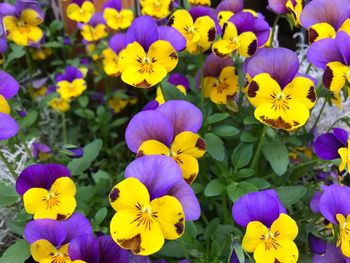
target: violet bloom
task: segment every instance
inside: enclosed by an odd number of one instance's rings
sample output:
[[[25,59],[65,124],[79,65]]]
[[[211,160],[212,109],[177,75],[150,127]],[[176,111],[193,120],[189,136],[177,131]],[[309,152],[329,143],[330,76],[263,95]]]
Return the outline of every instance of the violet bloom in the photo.
[[[33,157],[36,159],[43,161],[48,160],[46,159],[50,158],[52,151],[50,147],[45,144],[41,143],[33,143],[33,144],[31,148]]]
[[[86,90],[87,86],[87,85],[84,79],[84,74],[77,68],[72,66],[68,66],[65,71],[65,72],[56,76],[56,79],[57,91],[63,99],[69,99],[74,98],[79,96]]]
[[[327,245],[326,243],[326,250],[324,254],[314,254],[312,259],[312,263],[350,263],[350,258],[343,256],[339,248],[338,248],[333,244],[328,243]]]
[[[126,130],[125,137],[128,148],[137,154],[137,156],[160,154],[172,157],[182,169],[184,179],[189,183],[193,182],[197,176],[199,171],[198,158],[202,157],[205,153],[206,145],[204,141],[197,133],[201,127],[202,123],[202,112],[195,106],[188,102],[180,100],[171,100],[161,105],[154,110],[150,110],[142,111],[135,115],[130,121]]]
[[[333,128],[333,133],[326,133],[321,135],[317,137],[314,143],[314,151],[316,155],[320,158],[324,160],[332,160],[336,159],[341,158],[342,161],[339,167],[339,171],[343,171],[347,167],[349,170],[349,160],[348,155],[349,151],[348,149],[349,145],[348,140],[348,133],[344,129],[338,128]]]
[[[323,79],[323,83],[326,88],[333,92],[334,98],[333,100],[337,106],[341,106],[341,99],[340,92],[346,85],[346,83],[350,84],[350,37],[346,32],[338,32],[335,38],[330,38],[322,39],[312,44],[308,50],[307,55],[308,60],[314,65],[324,70]]]
[[[203,6],[195,6],[190,8],[189,13],[194,21],[195,21],[199,18],[204,16],[208,16],[215,22],[216,32],[217,34],[221,34],[221,27],[219,23],[219,21],[217,17],[216,10],[212,8]]]
[[[309,42],[312,43],[321,39],[326,38],[330,38],[335,37],[337,31],[348,31],[349,26],[350,22],[350,0],[313,0],[308,3],[304,8],[301,14],[301,22],[302,26],[309,30]]]
[[[74,213],[70,218],[64,221],[59,221],[48,219],[40,219],[29,222],[24,229],[24,238],[30,243],[32,256],[36,262],[70,262],[70,259],[68,255],[68,246],[71,241],[79,236],[88,234],[92,236],[92,228],[89,221],[82,215],[78,213]]]
[[[96,237],[90,234],[84,234],[72,239],[68,246],[68,255],[72,261],[77,260],[81,260],[85,262],[92,263],[111,263],[128,262],[128,252],[117,245],[109,235],[102,236]]]
[[[137,179],[146,186],[149,192],[151,200],[167,195],[175,197],[181,204],[185,215],[185,219],[190,221],[197,220],[200,216],[200,208],[199,203],[192,189],[183,179],[181,170],[175,162],[171,158],[160,155],[154,155],[150,156],[144,156],[135,160],[128,165],[125,171],[125,178],[133,177]]]
[[[0,141],[9,139],[17,134],[19,127],[15,120],[9,115],[11,110],[7,100],[13,98],[17,93],[19,89],[19,84],[12,76],[5,72],[0,70]]]
[[[66,146],[65,149],[65,151],[69,157],[74,159],[75,158],[80,158],[84,155],[84,151],[83,148],[75,146]]]

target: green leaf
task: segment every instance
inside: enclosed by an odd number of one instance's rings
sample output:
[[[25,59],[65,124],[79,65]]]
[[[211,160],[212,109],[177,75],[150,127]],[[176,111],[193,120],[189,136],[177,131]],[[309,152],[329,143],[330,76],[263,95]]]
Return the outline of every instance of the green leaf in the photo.
[[[253,184],[258,188],[261,189],[266,189],[270,187],[271,185],[266,179],[260,178],[252,178],[245,181]]]
[[[253,169],[249,168],[245,168],[240,170],[239,169],[237,176],[237,178],[247,178],[252,176],[257,172]]]
[[[288,150],[286,146],[283,142],[277,140],[273,140],[273,141],[265,143],[263,146],[262,151],[265,157],[269,162],[272,168],[277,175],[283,175],[287,170],[289,162],[289,155]]]
[[[87,107],[89,103],[89,100],[88,96],[80,96],[78,100],[79,103],[81,107],[85,108]]]
[[[53,20],[55,21],[51,22],[49,27],[51,32],[52,33],[60,30],[63,29],[63,22],[58,20]]]
[[[213,129],[213,133],[220,137],[229,137],[234,136],[240,133],[240,130],[232,126],[224,125],[222,126],[220,126]]]
[[[217,113],[215,114],[214,114],[210,116],[206,119],[206,122],[208,125],[216,123],[222,121],[226,119],[230,116],[228,113]]]
[[[24,262],[31,256],[30,249],[29,243],[28,243],[23,239],[17,241],[8,248],[3,254],[0,259],[0,263],[7,263],[11,262],[15,263]]]
[[[204,195],[208,197],[212,197],[221,195],[225,189],[225,185],[218,180],[219,179],[213,179],[215,180],[210,181],[206,187],[205,187],[204,191]]]
[[[2,183],[0,183],[0,207],[3,207],[14,204],[15,203],[19,200],[19,197],[15,190],[15,187],[11,185],[7,185]]]
[[[167,79],[161,82],[161,89],[164,97],[166,101],[171,100],[186,100],[186,96],[178,89],[173,85],[169,83]]]
[[[252,192],[258,191],[258,189],[254,184],[246,182],[242,182],[238,183],[237,182],[233,182],[227,186],[227,192],[228,196],[232,202],[233,202],[237,201],[240,197],[247,193]]]
[[[6,56],[5,65],[4,63],[4,68],[6,68],[10,62],[16,59],[18,59],[24,56],[26,52],[23,46],[19,46],[14,44],[12,45],[11,46],[11,52]]]
[[[244,251],[243,250],[241,245],[237,243],[235,243],[234,246],[234,250],[236,254],[239,261],[239,263],[244,263],[245,261]]]
[[[80,158],[72,160],[68,165],[68,169],[71,171],[72,175],[79,175],[83,173],[84,171],[90,167],[92,163],[97,157],[102,147],[103,143],[102,139],[98,139],[84,147],[84,155]]]
[[[252,157],[253,150],[253,146],[252,144],[240,143],[234,150],[231,159],[235,169],[239,169],[249,164],[250,161]]]
[[[281,187],[275,188],[281,201],[284,206],[288,207],[296,203],[306,194],[307,190],[307,188],[303,186],[285,186]]]
[[[85,108],[81,108],[74,111],[74,113],[80,117],[84,119],[93,119],[95,118],[95,114],[92,110]]]
[[[207,151],[210,156],[219,161],[223,161],[225,158],[225,149],[223,141],[217,136],[215,134],[209,133],[204,136],[204,139],[207,145]]]
[[[246,132],[246,131],[242,133],[240,139],[243,142],[252,143],[257,141],[258,139],[257,137],[250,132]]]
[[[95,215],[94,220],[94,225],[99,225],[103,222],[107,215],[108,211],[106,207],[102,207],[104,208],[99,209]]]
[[[35,123],[38,117],[38,113],[37,111],[34,111],[30,112],[23,118],[19,121],[20,126],[21,130],[22,130],[31,126]]]

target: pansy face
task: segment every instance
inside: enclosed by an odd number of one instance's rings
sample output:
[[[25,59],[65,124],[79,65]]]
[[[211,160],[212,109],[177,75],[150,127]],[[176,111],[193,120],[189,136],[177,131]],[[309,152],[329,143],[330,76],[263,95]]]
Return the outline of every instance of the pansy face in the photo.
[[[72,20],[77,22],[88,23],[91,18],[94,14],[95,12],[95,8],[94,4],[90,1],[84,1],[82,5],[80,7],[78,4],[74,3],[70,3],[68,7],[67,8],[67,16]]]
[[[48,102],[48,105],[55,110],[62,113],[68,111],[70,108],[70,100],[68,99],[58,98],[54,98]]]
[[[40,15],[35,10],[31,9],[24,9],[21,13],[19,18],[12,16],[6,16],[3,18],[3,22],[8,34],[7,38],[13,41],[18,45],[27,46],[33,43],[37,43],[42,39],[43,35],[43,31],[37,26],[43,22],[43,21]]]
[[[301,13],[303,9],[303,0],[288,0],[286,3],[286,8],[290,11],[290,15],[292,18],[296,27],[297,25],[298,27],[301,25],[300,18]]]
[[[104,38],[108,35],[107,31],[107,27],[103,24],[98,24],[95,26],[94,26],[87,24],[82,25],[81,34],[84,39],[85,40],[89,42],[95,42],[100,40]]]
[[[71,262],[68,253],[68,244],[64,245],[58,249],[54,246],[48,241],[43,239],[44,240],[39,240],[34,242],[31,246],[31,253],[34,260],[38,262],[58,262],[60,263]]]
[[[214,20],[208,16],[204,16],[200,17],[193,21],[193,19],[187,10],[176,10],[172,15],[169,20],[168,25],[173,27],[177,29],[187,40],[186,49],[189,53],[194,54],[207,51],[211,46],[216,37],[216,29]]]
[[[131,177],[124,180],[113,188],[109,196],[110,202],[112,206],[117,212],[112,219],[110,229],[113,240],[120,246],[125,249],[131,250],[134,254],[141,255],[150,255],[160,250],[164,243],[164,239],[174,240],[180,237],[184,232],[185,224],[184,213],[181,204],[176,198],[167,195],[151,200],[147,188],[136,178]]]
[[[143,15],[146,15],[151,16],[157,19],[161,19],[165,18],[170,14],[172,7],[172,0],[141,0],[140,2],[142,9],[141,11]]]
[[[103,16],[106,21],[107,25],[112,29],[117,30],[122,30],[128,28],[131,24],[134,18],[134,13],[130,10],[124,9],[119,11],[115,9],[107,7],[104,11]]]
[[[223,68],[221,72],[219,78],[209,76],[204,78],[204,90],[205,88],[204,95],[210,98],[213,103],[220,104],[225,104],[234,97],[237,92],[239,87],[237,71],[234,67],[231,66]]]

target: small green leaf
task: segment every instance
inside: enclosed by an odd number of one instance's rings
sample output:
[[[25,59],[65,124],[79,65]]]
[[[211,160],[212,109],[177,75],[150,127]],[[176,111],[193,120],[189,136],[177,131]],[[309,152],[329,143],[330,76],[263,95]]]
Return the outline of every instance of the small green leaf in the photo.
[[[31,127],[36,121],[39,115],[37,111],[34,111],[27,113],[27,115],[19,121],[20,126],[21,130]]]
[[[29,243],[28,243],[23,239],[17,241],[8,248],[3,254],[0,259],[0,263],[7,263],[11,262],[15,263],[24,262],[31,256],[30,249]]]
[[[243,142],[252,143],[257,141],[258,139],[257,137],[250,132],[245,131],[245,132],[242,133],[240,139]]]
[[[99,225],[101,224],[106,217],[108,212],[107,208],[103,207],[104,208],[99,209],[95,215],[94,220],[94,224],[98,226]]]
[[[227,186],[227,193],[231,201],[234,202],[237,200],[242,196],[247,193],[252,192],[258,191],[258,189],[254,184],[246,182],[242,182],[238,183],[237,182],[233,182]]]
[[[272,168],[277,175],[283,175],[287,170],[289,162],[289,155],[288,150],[284,143],[280,141],[276,140],[273,140],[273,141],[265,143],[262,149],[263,153],[265,157],[269,162]]]
[[[204,195],[208,197],[212,197],[221,195],[225,189],[225,185],[221,183],[218,179],[213,179],[215,180],[210,181],[206,187],[205,187],[204,191]]]
[[[245,168],[240,170],[239,169],[237,176],[237,178],[247,178],[252,176],[257,172],[253,169],[249,168]]]
[[[235,169],[239,169],[249,164],[250,161],[252,157],[253,150],[253,146],[252,144],[240,143],[234,150],[231,159]]]
[[[224,125],[222,126],[220,126],[213,129],[213,133],[220,137],[231,137],[236,135],[240,133],[240,130],[232,126]]]
[[[226,119],[230,116],[228,113],[217,113],[215,114],[214,114],[210,116],[206,119],[206,122],[208,125],[216,123],[222,121]]]
[[[261,189],[266,189],[270,187],[271,185],[266,179],[260,178],[252,178],[245,181],[253,184],[258,188]]]
[[[171,100],[185,100],[186,98],[186,96],[178,89],[173,85],[168,82],[168,80],[164,80],[161,84],[161,89],[164,97],[166,101]]]
[[[89,102],[89,100],[88,96],[80,96],[78,100],[78,101],[80,105],[80,106],[84,108],[88,106]]]
[[[87,120],[91,119],[90,120],[95,118],[95,114],[92,110],[85,108],[81,108],[74,111],[74,113],[80,117],[84,119],[89,119]]]
[[[209,133],[204,136],[204,139],[207,145],[207,151],[210,156],[219,161],[223,161],[225,158],[225,149],[223,141],[217,136],[215,134]]]
[[[281,187],[275,188],[281,201],[284,206],[288,207],[296,203],[306,194],[307,190],[307,188],[303,186],[285,186]]]
[[[3,207],[14,204],[15,203],[19,200],[19,197],[15,190],[15,187],[10,185],[5,185],[7,184],[0,183],[0,207]]]

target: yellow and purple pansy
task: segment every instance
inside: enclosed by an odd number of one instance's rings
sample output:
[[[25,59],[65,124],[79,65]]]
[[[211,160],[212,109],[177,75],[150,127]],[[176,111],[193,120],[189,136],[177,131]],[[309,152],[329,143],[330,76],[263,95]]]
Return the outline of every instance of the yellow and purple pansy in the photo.
[[[0,70],[0,141],[9,139],[17,134],[19,127],[15,120],[10,116],[11,108],[7,101],[12,98],[16,95],[19,89],[19,84],[12,76],[5,72]]]
[[[246,232],[243,238],[242,245],[243,249],[250,253],[254,253],[254,260],[258,263],[265,263],[284,262],[297,263],[299,254],[298,249],[294,241],[298,233],[298,227],[295,221],[288,215],[279,198],[275,190],[265,190],[260,192],[254,192],[244,195],[233,204],[232,211],[232,215],[235,222],[242,227],[246,227]]]
[[[188,102],[180,100],[170,100],[153,110],[145,110],[135,115],[130,121],[126,130],[125,137],[128,148],[135,153],[137,153],[137,157],[145,155],[165,155],[171,157],[181,168],[183,177],[188,183],[192,183],[197,177],[199,170],[198,158],[200,158],[205,154],[206,148],[206,143],[197,133],[201,127],[202,123],[202,112],[195,106]]]
[[[74,21],[82,23],[88,23],[89,21],[95,13],[95,8],[94,3],[90,0],[72,0],[70,4],[68,5],[67,10],[67,14],[68,18]]]
[[[24,46],[28,46],[39,42],[43,37],[43,32],[39,25],[43,22],[44,16],[43,12],[40,7],[39,3],[31,1],[20,0],[16,2],[15,9],[11,12],[7,12],[5,16],[2,18],[2,22],[6,30],[7,38],[12,41],[19,45]]]
[[[310,63],[324,70],[323,77],[323,85],[328,89],[333,92],[334,98],[331,100],[339,107],[341,107],[342,101],[340,94],[341,90],[344,89],[350,90],[349,89],[346,84],[350,84],[350,36],[345,32],[338,32],[335,38],[330,38],[322,39],[311,45],[307,52],[307,57]]]
[[[45,218],[52,219],[66,219],[72,215],[76,207],[76,199],[75,201],[76,188],[74,183],[70,177],[70,172],[66,167],[56,164],[44,164],[40,165],[32,165],[26,168],[19,176],[16,182],[16,189],[17,193],[23,196],[24,206],[27,213],[34,215],[34,219],[41,219]]]
[[[101,12],[96,12],[91,18],[88,23],[83,24],[79,24],[81,34],[84,40],[88,42],[96,42],[106,37],[107,37],[108,33],[108,28],[107,30],[106,22]]]
[[[244,5],[244,1],[242,0],[234,0],[236,1],[229,0],[225,0],[220,3],[219,4],[216,9],[217,13],[217,18],[219,23],[222,28],[223,26],[223,24],[229,20],[233,15],[242,11],[243,11]]]
[[[134,15],[132,10],[126,9],[122,9],[122,1],[120,0],[108,0],[103,6],[103,16],[106,22],[107,26],[114,30],[123,30],[128,28],[131,24],[134,18]]]
[[[277,129],[292,131],[304,125],[310,117],[310,109],[315,105],[316,99],[315,80],[307,75],[298,74],[299,66],[299,61],[297,55],[290,50],[283,48],[277,48],[271,49],[263,48],[254,56],[246,61],[244,67],[247,81],[247,96],[249,101],[255,108],[254,114],[257,120],[267,125]]]
[[[156,19],[163,19],[167,17],[170,13],[172,9],[173,5],[173,0],[140,0],[141,9],[141,13],[144,15],[150,16],[155,18]]]
[[[130,85],[141,88],[148,88],[157,84],[165,78],[167,74],[173,70],[177,66],[178,60],[178,56],[177,52],[185,49],[186,41],[182,35],[174,28],[166,26],[157,26],[156,22],[149,16],[141,16],[134,20],[131,26],[126,33],[125,42],[126,47],[119,55],[119,66],[122,73],[121,78],[124,82]]]
[[[303,0],[268,0],[269,6],[268,4],[268,8],[274,12],[279,15],[284,14],[290,17],[293,21],[295,26],[298,27],[301,25],[300,18],[303,9],[304,3],[303,5]]]
[[[68,66],[65,71],[65,72],[56,76],[56,79],[57,91],[60,95],[62,100],[68,100],[79,96],[86,90],[87,86],[87,85],[84,79],[84,75],[82,71],[77,68],[73,66]]]
[[[333,38],[336,36],[336,32],[341,31],[346,31],[350,36],[350,0],[313,0],[306,5],[301,14],[301,23],[304,28],[308,29],[309,37],[309,43],[312,43],[324,38]]]
[[[140,255],[150,255],[160,250],[164,243],[165,239],[174,240],[180,237],[184,233],[185,225],[185,220],[195,220],[199,218],[200,214],[200,209],[198,201],[191,187],[183,180],[181,170],[172,159],[166,156],[156,155],[144,156],[137,159],[129,164],[125,171],[125,177],[127,178],[115,186],[112,190],[109,197],[111,205],[117,212],[112,219],[110,226],[110,230],[112,237],[122,248],[130,250],[135,254]]]

